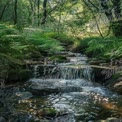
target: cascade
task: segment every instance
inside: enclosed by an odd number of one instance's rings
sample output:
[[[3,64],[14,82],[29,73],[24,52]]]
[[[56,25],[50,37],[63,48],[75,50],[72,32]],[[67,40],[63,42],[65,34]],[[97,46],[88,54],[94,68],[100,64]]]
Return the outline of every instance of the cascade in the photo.
[[[65,121],[70,122],[78,122],[82,121],[87,122],[91,121],[94,122],[94,121],[97,117],[100,112],[101,114],[101,106],[106,105],[110,106],[109,105],[109,101],[110,101],[110,105],[115,106],[115,102],[112,103],[113,99],[117,99],[117,95],[115,93],[111,92],[105,88],[94,83],[94,76],[92,68],[91,68],[87,62],[87,57],[78,53],[73,53],[73,56],[71,56],[67,57],[68,62],[66,63],[59,63],[53,64],[35,65],[33,67],[33,75],[35,76],[28,81],[30,83],[29,87],[33,93],[33,94],[37,94],[37,92],[40,97],[46,94],[46,98],[48,102],[47,106],[50,106],[54,108],[58,111],[62,111],[68,113],[64,119],[64,116],[58,117],[58,116],[52,119],[52,122],[61,122]],[[112,112],[111,115],[112,117]]]
[[[52,79],[81,79],[83,78],[89,81],[93,81],[93,77],[94,77],[92,72],[92,68],[91,68],[88,66],[83,67],[85,66],[83,65],[86,65],[87,58],[85,56],[81,57],[80,58],[78,53],[76,56],[78,55],[78,57],[70,57],[70,62],[66,63],[60,63],[56,65],[51,65],[53,64],[49,65],[48,64],[46,65],[37,65],[33,66],[34,68],[33,67],[34,74],[33,72],[34,78],[43,78],[47,79],[45,78]],[[82,56],[81,54],[80,56]]]

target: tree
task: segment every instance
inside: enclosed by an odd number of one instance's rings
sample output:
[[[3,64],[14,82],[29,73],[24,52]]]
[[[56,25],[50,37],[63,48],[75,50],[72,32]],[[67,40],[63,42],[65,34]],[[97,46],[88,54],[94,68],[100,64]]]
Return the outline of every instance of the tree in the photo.
[[[46,9],[47,4],[47,0],[44,0],[43,3],[43,12],[44,10],[43,14],[43,18],[41,24],[45,24],[47,16],[47,9],[46,11],[47,7]]]
[[[18,4],[18,0],[15,0],[14,5],[14,23],[16,26],[17,22],[17,15],[18,17],[17,10]]]
[[[39,13],[40,15],[40,0],[38,0],[38,27],[40,24],[40,18]]]
[[[5,10],[7,7],[9,3],[9,0],[6,0],[8,1],[4,1],[6,2],[4,6],[3,4],[3,9],[2,7],[0,14],[1,12],[0,17],[0,22],[2,20]]]
[[[87,7],[88,6],[89,8],[96,17],[96,19],[98,14],[98,16],[104,13],[106,16],[110,24],[110,27],[113,32],[114,35],[118,37],[121,36],[122,36],[122,22],[121,17],[122,17],[121,13],[122,15],[122,11],[121,7],[122,1],[120,0],[93,0],[95,1],[89,0],[83,0]]]
[[[105,14],[110,22],[110,25],[113,32],[115,36],[120,37],[118,36],[122,36],[122,32],[121,34],[122,30],[122,23],[121,16],[122,18],[121,11],[122,13],[121,6],[121,2],[122,4],[121,0],[112,0],[112,6],[111,8],[108,2],[111,2],[108,0],[101,0],[101,6],[103,9]]]

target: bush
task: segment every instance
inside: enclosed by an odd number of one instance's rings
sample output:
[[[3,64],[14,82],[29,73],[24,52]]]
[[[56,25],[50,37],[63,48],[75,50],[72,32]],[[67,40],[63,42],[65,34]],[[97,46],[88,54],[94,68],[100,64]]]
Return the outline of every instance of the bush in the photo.
[[[33,33],[28,35],[26,39],[29,44],[32,45],[36,46],[39,50],[41,52],[51,53],[58,52],[64,49],[61,45],[62,44],[58,41],[54,39],[47,36],[41,32],[39,31],[35,31],[37,32],[33,32]]]
[[[64,33],[50,32],[46,32],[45,34],[44,32],[44,36],[54,39],[55,39],[61,43],[67,45],[72,45],[74,43],[75,39],[74,38],[70,36],[70,37]]]
[[[112,29],[113,33],[116,37],[122,37],[122,20],[119,20],[115,21],[111,21],[110,25]]]
[[[91,56],[98,57],[99,57],[107,59],[111,59],[111,58],[113,59],[118,58],[122,56],[122,38],[110,37],[105,39],[98,37],[100,38],[92,38],[90,42],[89,40],[88,47],[86,50],[86,53],[89,54],[89,53],[93,55]]]

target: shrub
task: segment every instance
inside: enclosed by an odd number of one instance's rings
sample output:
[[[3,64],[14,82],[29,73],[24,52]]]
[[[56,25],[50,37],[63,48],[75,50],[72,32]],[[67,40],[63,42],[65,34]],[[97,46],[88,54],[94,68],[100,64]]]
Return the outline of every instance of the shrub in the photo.
[[[110,58],[114,59],[119,57],[122,56],[122,40],[121,38],[111,37],[105,39],[98,37],[100,38],[92,38],[90,42],[89,40],[87,51],[86,49],[86,53],[90,54],[89,53],[93,55],[91,56],[97,57],[101,57],[107,59],[112,59]]]
[[[26,39],[27,41],[30,45],[34,45],[38,48],[40,52],[44,52],[43,51],[47,53],[51,53],[58,52],[62,50],[63,50],[63,48],[60,43],[60,42],[54,39],[50,38],[41,32],[37,31],[36,32],[32,32],[34,33],[28,35]]]

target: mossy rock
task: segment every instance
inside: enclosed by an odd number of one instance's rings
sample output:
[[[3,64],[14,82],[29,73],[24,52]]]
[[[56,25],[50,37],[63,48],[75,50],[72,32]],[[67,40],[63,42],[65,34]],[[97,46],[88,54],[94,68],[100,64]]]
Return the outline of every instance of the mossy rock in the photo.
[[[55,62],[55,61],[58,62],[63,62],[67,60],[65,54],[64,56],[60,55],[53,55],[55,56],[51,56],[50,59],[51,60]]]
[[[122,71],[118,72],[112,75],[112,77],[107,81],[105,83],[106,86],[113,91],[118,93],[121,94],[122,94]]]
[[[32,72],[28,69],[23,69],[19,70],[15,69],[17,70],[13,69],[9,71],[8,76],[8,82],[14,82],[23,81],[27,81],[31,76]]]
[[[55,109],[51,108],[45,108],[41,110],[40,113],[41,115],[42,113],[42,116],[55,117],[57,113],[57,111]]]

